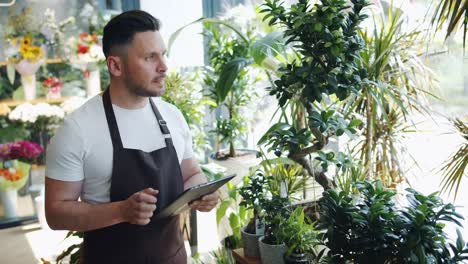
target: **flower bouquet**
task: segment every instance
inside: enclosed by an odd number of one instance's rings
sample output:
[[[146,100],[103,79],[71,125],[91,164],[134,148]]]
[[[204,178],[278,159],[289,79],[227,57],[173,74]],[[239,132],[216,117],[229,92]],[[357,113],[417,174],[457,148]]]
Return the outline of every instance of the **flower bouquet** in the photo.
[[[61,97],[61,90],[62,84],[58,78],[54,77],[50,76],[52,77],[49,77],[42,82],[42,88],[46,90],[46,98],[49,99],[56,99]]]
[[[44,43],[45,40],[41,34],[27,33],[21,36],[13,37],[6,39],[7,46],[5,50],[6,59],[13,64],[16,70],[21,76],[21,80],[24,91],[25,99],[30,101],[36,97],[36,79],[35,74],[40,66],[45,62],[46,55]]]
[[[98,65],[99,62],[105,59],[100,42],[100,38],[95,34],[81,33],[77,39],[73,37],[69,39],[68,44],[69,59],[74,66],[82,70],[86,81],[86,90],[88,97],[96,95],[101,92],[100,81],[100,75]]]
[[[0,144],[0,197],[5,217],[9,218],[17,216],[17,191],[25,185],[29,177],[30,165],[28,162],[38,157],[43,151],[42,147],[35,143],[27,141],[20,141],[8,143]]]

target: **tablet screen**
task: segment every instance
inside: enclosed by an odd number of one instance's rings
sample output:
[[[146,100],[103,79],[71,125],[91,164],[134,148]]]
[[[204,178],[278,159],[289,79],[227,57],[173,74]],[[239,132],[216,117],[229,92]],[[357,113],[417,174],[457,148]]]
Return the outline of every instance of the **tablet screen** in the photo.
[[[194,186],[186,190],[181,194],[177,198],[161,211],[154,216],[157,219],[178,215],[189,208],[188,204],[193,201],[198,199],[205,195],[215,192],[217,190],[229,181],[235,177],[235,173],[231,175],[227,176],[220,179]]]

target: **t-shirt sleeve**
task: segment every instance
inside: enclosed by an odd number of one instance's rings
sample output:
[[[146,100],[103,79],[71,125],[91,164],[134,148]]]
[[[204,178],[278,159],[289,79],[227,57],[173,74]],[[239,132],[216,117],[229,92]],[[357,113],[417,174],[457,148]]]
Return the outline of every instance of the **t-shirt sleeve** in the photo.
[[[57,131],[51,140],[47,148],[46,159],[46,176],[52,179],[64,181],[80,181],[84,179],[83,159],[84,155],[84,143],[80,133],[79,127],[73,119],[66,118],[62,126]]]
[[[177,109],[178,116],[183,129],[184,136],[185,142],[184,154],[181,160],[190,159],[194,157],[193,146],[193,141],[191,131],[183,115],[179,109]]]

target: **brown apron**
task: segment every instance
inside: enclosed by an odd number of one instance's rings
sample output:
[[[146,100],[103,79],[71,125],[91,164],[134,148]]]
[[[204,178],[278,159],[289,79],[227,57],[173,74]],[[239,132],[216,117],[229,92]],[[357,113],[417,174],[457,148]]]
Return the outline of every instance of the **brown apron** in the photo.
[[[149,153],[140,150],[130,149],[124,149],[122,144],[108,89],[103,93],[103,101],[107,120],[113,144],[113,164],[110,197],[111,202],[125,200],[134,193],[149,187],[159,190],[156,213],[165,207],[183,191],[183,180],[177,154],[173,145],[170,133],[164,120],[151,99],[149,100],[166,142],[166,147]],[[182,233],[180,229],[179,216],[160,220],[152,219],[148,225],[144,226],[122,223],[96,230],[85,232],[82,253],[82,258],[85,264],[119,263],[146,264],[162,263],[187,264],[187,258]]]

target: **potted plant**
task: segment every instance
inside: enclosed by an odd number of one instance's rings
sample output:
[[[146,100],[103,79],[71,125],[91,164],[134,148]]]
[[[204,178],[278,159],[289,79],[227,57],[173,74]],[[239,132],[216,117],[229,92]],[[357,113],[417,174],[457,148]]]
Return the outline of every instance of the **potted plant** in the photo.
[[[204,80],[208,91],[208,96],[216,103],[210,106],[216,123],[211,131],[215,136],[215,150],[210,156],[210,161],[227,168],[230,173],[236,173],[239,180],[250,172],[248,168],[259,163],[259,153],[254,150],[242,149],[239,145],[243,144],[249,121],[248,117],[253,111],[247,107],[256,96],[255,84],[258,80],[266,78],[263,73],[265,69],[276,69],[275,55],[280,57],[284,49],[282,34],[278,32],[271,32],[271,26],[267,31],[251,25],[260,24],[259,21],[249,21],[245,24],[241,24],[234,18],[226,17],[222,19],[201,18],[175,31],[171,36],[168,43],[168,51],[182,30],[193,24],[203,22],[205,29],[205,35],[209,42],[207,53],[208,61]]]
[[[338,169],[345,168],[338,157],[345,154],[332,151],[325,152],[324,149],[331,138],[338,137],[345,133],[351,135],[356,133],[356,128],[361,122],[351,115],[340,112],[336,105],[348,98],[350,94],[359,92],[366,77],[365,69],[359,66],[360,52],[363,48],[362,41],[358,34],[360,24],[366,17],[361,11],[367,4],[366,0],[353,0],[351,5],[341,0],[322,1],[312,5],[308,0],[301,0],[287,9],[277,0],[267,0],[262,9],[268,23],[282,27],[287,44],[292,44],[295,54],[273,74],[271,85],[268,89],[278,100],[281,115],[279,121],[270,128],[260,140],[259,144],[268,146],[268,151],[274,152],[278,156],[285,156],[304,167],[307,173],[311,176],[325,189],[335,187],[335,183],[327,174],[328,164],[335,164]]]
[[[306,216],[305,218],[304,209],[300,207],[297,207],[288,218],[283,218],[279,225],[279,235],[286,245],[288,249],[284,257],[285,263],[287,264],[312,263],[312,258],[316,258],[315,248],[319,244],[318,233],[314,226]],[[323,252],[318,255],[323,255]]]
[[[468,246],[459,234],[456,244],[450,244],[443,229],[444,222],[451,222],[461,227],[459,220],[463,218],[457,214],[453,205],[443,203],[436,193],[426,196],[412,189],[407,189],[409,205],[398,209],[393,202],[396,192],[385,188],[381,181],[370,182],[364,181],[356,184],[357,193],[349,193],[344,191],[332,190],[326,191],[320,203],[321,217],[317,227],[322,232],[324,244],[328,249],[327,260],[333,263],[344,263],[348,262],[359,263],[455,263],[468,259]]]
[[[264,176],[261,172],[257,171],[249,178],[247,183],[238,190],[242,198],[240,205],[245,207],[245,208],[253,211],[253,215],[246,227],[241,230],[244,252],[244,256],[255,257],[259,257],[258,241],[259,237],[263,235],[265,229],[263,221],[260,217],[260,213],[262,209],[263,202],[265,201],[265,190],[266,180]]]
[[[289,204],[289,199],[287,197],[282,197],[278,195],[272,195],[271,197],[264,200],[262,207],[262,217],[265,222],[265,230],[264,235],[259,238],[259,245],[260,257],[262,264],[280,264],[284,263],[283,257],[287,250],[286,244],[282,240],[279,234],[280,230],[279,231],[280,223],[283,218],[287,218],[289,215],[289,211],[287,207]]]
[[[206,71],[204,81],[208,91],[207,95],[214,103],[210,107],[215,119],[215,128],[209,131],[215,136],[215,150],[210,156],[211,161],[225,167],[232,173],[236,173],[239,179],[248,173],[248,168],[257,164],[258,152],[254,150],[241,149],[235,145],[239,146],[243,135],[248,132],[248,125],[249,121],[245,112],[248,104],[252,102],[257,96],[254,87],[259,78],[252,74],[252,71],[246,66],[251,63],[251,58],[247,59],[249,51],[249,47],[253,40],[252,32],[247,32],[247,38],[243,39],[237,35],[229,32],[225,32],[217,25],[205,23],[205,34],[210,39],[208,52],[209,62],[209,66],[205,67]],[[222,149],[223,145],[227,145],[227,149]],[[236,75],[228,76],[234,71]]]
[[[392,190],[385,189],[380,181],[373,184],[365,182],[354,186],[360,191],[357,195],[343,191],[335,190],[329,190],[325,192],[323,198],[320,202],[320,220],[317,225],[317,228],[323,231],[325,243],[329,250],[328,254],[328,258],[339,263],[349,260],[359,263],[385,263],[385,261],[392,258],[398,250],[399,242],[404,233],[402,222],[399,218],[399,214],[392,199],[396,193]]]

